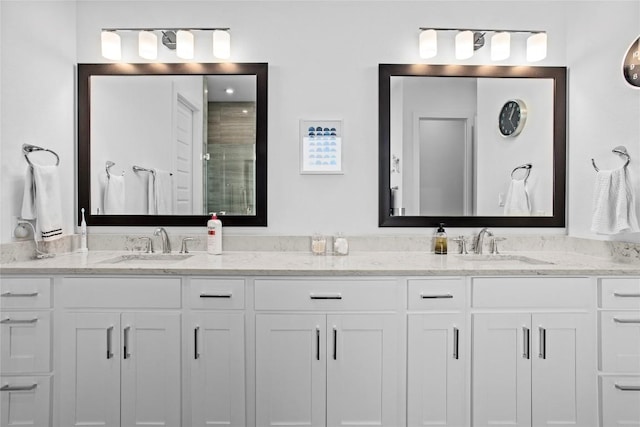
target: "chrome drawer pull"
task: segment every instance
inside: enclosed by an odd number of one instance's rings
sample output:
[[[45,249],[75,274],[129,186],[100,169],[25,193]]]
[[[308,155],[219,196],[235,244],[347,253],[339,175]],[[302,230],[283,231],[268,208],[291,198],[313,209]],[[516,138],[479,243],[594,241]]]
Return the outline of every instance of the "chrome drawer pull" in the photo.
[[[539,353],[538,357],[542,359],[546,359],[546,329],[542,327],[539,327]]]
[[[522,327],[523,335],[523,352],[522,357],[526,359],[530,359],[530,329],[524,326]]]
[[[456,326],[453,329],[453,359],[459,360],[459,330]]]
[[[114,328],[115,327],[111,326],[106,329],[106,343],[107,345],[106,358],[109,359],[113,358],[112,345],[112,333]]]
[[[616,383],[614,387],[622,391],[640,391],[640,384],[639,386],[631,385],[621,385]]]
[[[201,327],[197,326],[194,329],[194,359],[196,359],[196,360],[200,358],[200,355],[198,345],[198,335],[200,328]]]
[[[336,326],[333,326],[333,359],[334,361],[337,360],[337,330]]]
[[[614,292],[613,295],[617,297],[623,297],[640,298],[640,293],[626,293]]]
[[[640,324],[640,319],[625,319],[615,318],[615,317],[613,318],[614,322],[624,324]]]
[[[0,294],[0,296],[5,297],[34,297],[39,295],[39,292],[35,291],[36,292],[24,293],[19,293],[7,292]]]
[[[29,391],[34,390],[37,386],[38,385],[34,383],[34,384],[22,386],[14,386],[8,385],[8,384],[1,387],[0,386],[0,391]]]
[[[319,361],[320,359],[320,329],[318,325],[316,328],[316,360]]]
[[[39,318],[27,319],[17,319],[5,318],[0,321],[1,324],[32,324],[37,322]]]
[[[130,330],[131,328],[130,326],[126,326],[123,331],[123,342],[124,340],[123,349],[123,359],[127,359],[131,357],[131,353],[128,351],[130,350],[129,341]]]
[[[420,298],[423,299],[449,299],[453,298],[453,295],[451,294],[442,294],[430,295],[420,294]]]
[[[230,291],[229,293],[225,293],[209,294],[204,294],[206,293],[200,294],[200,298],[232,298],[232,294]]]
[[[341,294],[326,294],[322,295],[318,294],[310,294],[310,298],[313,300],[341,300],[342,298]]]

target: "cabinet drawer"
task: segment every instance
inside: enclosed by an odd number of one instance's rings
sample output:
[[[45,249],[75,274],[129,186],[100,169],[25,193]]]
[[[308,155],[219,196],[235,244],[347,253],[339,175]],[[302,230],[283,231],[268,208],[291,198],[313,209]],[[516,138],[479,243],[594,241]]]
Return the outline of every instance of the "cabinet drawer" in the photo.
[[[316,310],[320,311],[335,310],[395,310],[398,306],[398,285],[395,281],[389,280],[292,280],[284,279],[278,280],[260,279],[255,281],[255,310]]]
[[[602,406],[601,411],[601,425],[606,427],[613,426],[636,426],[640,424],[640,377],[623,377],[601,377],[600,382],[601,402]]]
[[[51,425],[50,420],[51,416],[51,378],[47,376],[36,377],[30,376],[21,377],[0,377],[0,426],[16,426],[20,425],[37,426],[47,426]]]
[[[606,372],[627,373],[640,373],[640,312],[624,311],[613,311],[609,312],[600,312],[600,319],[601,343],[601,369]]]
[[[465,300],[464,283],[463,278],[440,278],[436,279],[410,279],[408,282],[408,306],[409,310],[457,310],[463,309]]]
[[[116,308],[120,309],[135,308],[181,308],[181,278],[150,277],[134,278],[78,277],[66,277],[61,288],[63,306],[69,308]]]
[[[600,305],[602,308],[625,309],[640,309],[640,278],[602,278],[600,281]]]
[[[36,311],[32,312],[20,311],[15,312],[9,311],[3,311],[0,320],[1,345],[0,352],[1,359],[0,369],[3,374],[28,373],[42,373],[50,371],[51,353],[51,313],[47,311]]]
[[[192,309],[242,309],[245,307],[244,294],[245,281],[242,279],[217,279],[193,278],[190,283],[189,304]]]
[[[590,305],[592,292],[589,278],[565,278],[543,277],[528,278],[518,277],[516,278],[474,278],[472,282],[472,306],[479,308],[532,308],[536,307],[553,308],[557,307],[568,308],[584,308]]]
[[[0,308],[5,309],[9,309],[13,308],[20,309],[51,308],[51,278],[40,277],[36,278],[22,278],[2,277],[0,280]]]

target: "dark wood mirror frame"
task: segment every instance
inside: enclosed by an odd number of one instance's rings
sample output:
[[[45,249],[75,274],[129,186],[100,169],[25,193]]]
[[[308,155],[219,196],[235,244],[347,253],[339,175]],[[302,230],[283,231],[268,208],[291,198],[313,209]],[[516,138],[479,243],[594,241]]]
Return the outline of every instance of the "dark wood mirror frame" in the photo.
[[[256,214],[252,216],[226,215],[221,218],[225,226],[267,226],[267,129],[268,63],[158,63],[126,64],[78,64],[78,207],[85,207],[87,225],[99,226],[205,226],[209,215],[91,215],[90,183],[91,127],[90,94],[91,77],[103,75],[256,75],[256,205]],[[78,225],[82,221],[79,214]]]
[[[566,67],[491,66],[438,65],[420,64],[379,64],[379,227],[436,227],[442,222],[451,227],[565,227],[566,139]],[[552,79],[554,95],[553,108],[553,216],[392,216],[390,210],[391,205],[390,182],[390,85],[392,76],[466,77],[515,78],[537,78]]]

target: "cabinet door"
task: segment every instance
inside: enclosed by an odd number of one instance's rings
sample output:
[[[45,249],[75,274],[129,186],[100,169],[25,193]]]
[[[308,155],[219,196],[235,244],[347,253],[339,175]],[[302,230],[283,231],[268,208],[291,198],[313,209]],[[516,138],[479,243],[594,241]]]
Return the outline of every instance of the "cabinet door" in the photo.
[[[0,390],[0,427],[29,426],[39,426],[43,427],[51,425],[50,420],[50,401],[51,389],[49,376],[28,377],[19,376],[15,377],[2,377],[0,380],[1,385]]]
[[[376,425],[394,426],[399,425],[397,400],[398,370],[397,336],[400,332],[396,315],[328,315],[327,323],[327,426]]]
[[[122,341],[121,355],[122,359],[121,395],[122,427],[155,425],[154,426],[180,426],[180,383],[180,313],[158,313],[150,312],[148,313],[123,313],[121,325]]]
[[[473,404],[472,411],[473,423],[475,427],[494,425],[523,427],[531,425],[531,358],[534,354],[530,351],[531,323],[531,314],[507,314],[475,314],[473,318],[473,363],[472,396]]]
[[[408,426],[435,425],[457,427],[464,425],[466,409],[465,398],[465,376],[466,356],[461,344],[465,339],[460,333],[460,329],[464,324],[464,316],[460,314],[417,314],[408,316],[408,390],[407,394],[408,404]]]
[[[61,373],[55,377],[60,380],[61,426],[97,426],[116,427],[120,425],[120,325],[118,313],[66,313],[62,320],[62,347],[60,365]]]
[[[601,369],[606,372],[625,373],[640,373],[640,311],[602,311],[600,320],[601,340],[601,350],[602,354],[601,363]]]
[[[601,426],[606,427],[640,427],[640,377],[636,376],[621,376],[617,377],[601,377],[600,390],[602,394],[601,405]]]
[[[325,315],[277,315],[263,314],[256,316],[256,425],[263,427],[270,426],[325,426],[326,366],[325,353]]]
[[[532,355],[532,422],[534,426],[562,425],[567,426],[588,426],[597,424],[597,415],[595,409],[597,405],[595,376],[596,372],[596,356],[595,335],[587,314],[532,314],[532,336],[534,351]]]
[[[51,313],[43,311],[23,312],[4,311],[0,321],[0,358],[1,370],[3,374],[14,373],[38,372],[42,373],[50,371],[51,325]]]
[[[191,328],[193,334],[191,338],[192,351],[190,351],[192,425],[196,427],[203,427],[213,425],[224,425],[241,427],[245,425],[245,388],[244,313],[199,313],[192,315]]]

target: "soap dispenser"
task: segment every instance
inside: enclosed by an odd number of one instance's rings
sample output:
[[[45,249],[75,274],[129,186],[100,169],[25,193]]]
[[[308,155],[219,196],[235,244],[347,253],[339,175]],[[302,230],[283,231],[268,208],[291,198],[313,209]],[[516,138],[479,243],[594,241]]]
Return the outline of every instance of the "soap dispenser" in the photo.
[[[435,254],[447,254],[447,235],[444,229],[444,223],[440,223],[440,225],[435,235],[435,246],[434,250]]]

